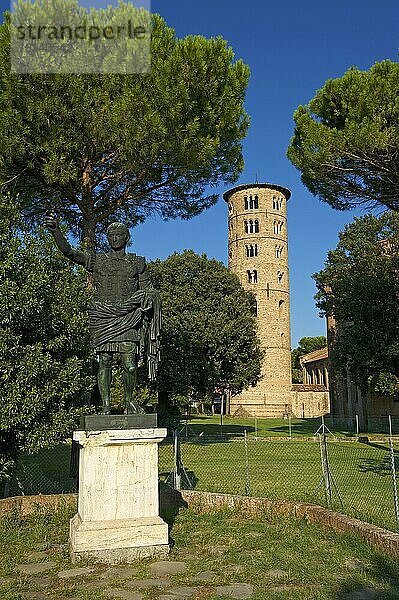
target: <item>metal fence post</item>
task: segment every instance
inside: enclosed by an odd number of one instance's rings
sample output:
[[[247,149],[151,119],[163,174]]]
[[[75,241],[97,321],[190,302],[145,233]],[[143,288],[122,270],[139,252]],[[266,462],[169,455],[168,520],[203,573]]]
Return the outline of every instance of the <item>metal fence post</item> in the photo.
[[[180,439],[180,435],[178,430],[176,429],[173,433],[174,460],[174,470],[173,475],[174,473],[173,479],[174,489],[179,490],[181,489],[181,472]]]
[[[333,435],[325,424],[323,415],[322,417],[322,423],[315,434],[319,436],[322,473],[322,475],[318,486],[315,491],[324,483],[326,500],[329,508],[333,508],[332,496],[334,488],[341,505],[343,508],[343,502],[331,471],[328,453],[327,442],[327,432]]]
[[[5,482],[3,492],[3,497],[5,498],[9,497],[10,493],[10,484],[11,476],[10,479]]]
[[[393,488],[395,515],[398,526],[399,526],[399,512],[398,497],[397,486],[396,473],[395,456],[393,443],[392,432],[392,419],[390,414],[389,417],[389,441],[390,447],[391,467]]]
[[[220,413],[220,436],[223,437],[223,416],[224,406],[223,399],[223,395],[221,396]]]
[[[325,432],[319,434],[320,454],[321,459],[322,477],[320,483],[321,484],[324,480],[326,500],[329,508],[333,507],[332,506],[332,494],[330,477],[330,473],[328,461],[327,446],[327,437]]]
[[[248,444],[247,435],[247,431],[245,428],[244,432],[244,436],[245,458],[245,469],[246,477],[245,492],[246,496],[250,496],[250,484],[249,465]]]

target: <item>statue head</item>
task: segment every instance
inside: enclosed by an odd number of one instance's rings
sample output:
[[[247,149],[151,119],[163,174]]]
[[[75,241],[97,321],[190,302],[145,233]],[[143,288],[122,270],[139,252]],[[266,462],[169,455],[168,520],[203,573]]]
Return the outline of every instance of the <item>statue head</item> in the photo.
[[[106,231],[107,237],[111,248],[116,249],[120,249],[126,246],[126,245],[130,240],[130,234],[129,230],[126,225],[120,222],[114,222],[109,225]]]

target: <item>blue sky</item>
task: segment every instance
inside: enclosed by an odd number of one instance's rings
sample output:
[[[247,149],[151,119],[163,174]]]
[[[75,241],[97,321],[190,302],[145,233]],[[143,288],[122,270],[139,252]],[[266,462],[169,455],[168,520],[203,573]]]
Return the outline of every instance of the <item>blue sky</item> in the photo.
[[[268,0],[245,2],[234,0],[203,0],[199,2],[184,0],[152,0],[152,10],[161,14],[180,37],[190,34],[200,34],[208,37],[220,35],[229,41],[237,58],[242,58],[251,68],[251,77],[246,100],[246,109],[251,118],[251,125],[243,147],[245,168],[237,183],[270,182],[288,187],[292,192],[288,216],[291,290],[291,312],[292,348],[303,335],[325,335],[325,323],[319,316],[313,300],[315,289],[311,274],[322,268],[328,250],[336,246],[338,232],[356,216],[354,212],[337,212],[310,195],[300,181],[300,174],[286,158],[286,149],[293,131],[292,115],[297,105],[307,103],[327,79],[341,76],[352,64],[364,70],[382,59],[398,60],[399,42],[399,6],[397,0],[337,0],[326,2],[312,0],[272,2]],[[133,250],[149,259],[164,258],[173,252],[189,248],[227,263],[227,212],[225,203],[221,198],[216,206],[190,221],[163,222],[152,218],[132,231]]]
[[[328,250],[336,246],[338,232],[356,216],[354,212],[338,212],[313,197],[300,182],[300,174],[286,158],[286,149],[293,132],[293,113],[297,105],[307,103],[328,78],[340,77],[352,64],[366,70],[374,63],[387,58],[397,61],[399,44],[399,6],[396,0],[385,0],[381,3],[368,0],[336,0],[327,3],[313,0],[272,2],[268,0],[251,1],[223,0],[197,2],[182,0],[152,0],[152,11],[160,13],[180,37],[188,34],[221,35],[232,45],[237,58],[242,58],[251,68],[251,77],[246,100],[246,108],[251,117],[251,126],[243,147],[245,167],[238,183],[249,183],[255,180],[280,184],[292,190],[288,218],[291,294],[292,348],[303,335],[325,335],[325,321],[319,317],[313,298],[316,289],[310,275],[322,268]],[[222,198],[216,206],[189,222],[148,222],[133,232],[137,251],[150,257],[165,257],[175,250],[190,248],[227,263],[227,210]]]

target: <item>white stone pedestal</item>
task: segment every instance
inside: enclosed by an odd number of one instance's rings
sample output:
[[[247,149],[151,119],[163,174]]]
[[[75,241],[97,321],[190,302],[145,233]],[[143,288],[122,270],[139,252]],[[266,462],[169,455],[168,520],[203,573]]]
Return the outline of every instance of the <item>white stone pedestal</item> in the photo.
[[[78,513],[70,520],[70,532],[71,554],[73,560],[83,557],[95,558],[102,562],[115,563],[154,555],[166,557],[168,550],[168,525],[159,517],[158,486],[158,445],[166,436],[166,428],[89,431],[74,431],[73,439],[80,444]]]

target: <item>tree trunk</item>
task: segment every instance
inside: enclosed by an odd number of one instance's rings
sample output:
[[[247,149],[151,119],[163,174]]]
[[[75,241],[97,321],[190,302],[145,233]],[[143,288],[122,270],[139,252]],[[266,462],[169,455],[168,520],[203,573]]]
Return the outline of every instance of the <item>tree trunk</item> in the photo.
[[[91,255],[94,255],[96,246],[96,237],[95,233],[96,227],[95,221],[83,218],[82,227],[82,232],[81,243],[83,251]],[[92,272],[87,272],[86,276],[86,280],[88,288],[92,290],[94,286],[94,281]]]
[[[85,252],[92,254],[95,251],[96,243],[95,231],[96,227],[96,221],[94,213],[94,204],[91,175],[92,167],[90,159],[87,159],[86,165],[82,174],[82,187],[81,189],[82,195],[80,208],[83,216],[82,227],[82,246]]]
[[[82,227],[82,237],[81,241],[84,251],[92,254],[95,252],[96,244],[96,234],[95,236],[96,224],[93,219],[89,219],[83,218]]]
[[[166,415],[169,413],[169,397],[168,392],[163,390],[159,390],[158,393],[158,408],[157,412],[161,419]]]

